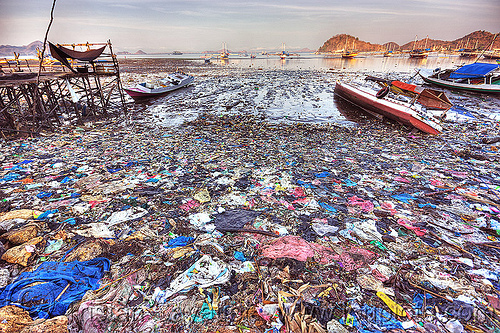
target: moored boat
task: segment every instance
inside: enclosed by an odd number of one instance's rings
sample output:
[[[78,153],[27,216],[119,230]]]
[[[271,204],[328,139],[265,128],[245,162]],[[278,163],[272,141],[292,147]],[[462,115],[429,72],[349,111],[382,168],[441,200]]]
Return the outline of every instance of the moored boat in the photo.
[[[452,104],[443,92],[438,91],[398,81],[390,81],[369,77],[366,79],[378,82],[383,87],[378,91],[365,86],[337,81],[334,92],[336,96],[357,106],[371,114],[376,115],[381,115],[411,127],[414,127],[426,133],[433,134],[441,134],[442,128],[432,113],[427,111],[432,109],[437,110],[442,110],[442,115],[445,115],[446,111],[452,107]],[[395,94],[395,98],[387,94]],[[403,96],[403,98],[397,98]]]
[[[427,58],[428,56],[428,51],[421,49],[417,49],[410,51],[409,56],[410,54],[410,58],[418,58],[422,59],[423,58]]]
[[[341,58],[348,59],[352,59],[358,55],[358,53],[354,51],[347,51],[343,52],[341,56],[343,57]]]
[[[427,83],[451,89],[469,91],[483,93],[500,93],[500,67],[498,64],[486,63],[473,63],[471,64],[465,65],[457,69],[446,69],[442,70],[438,68],[430,75],[426,74],[421,71],[418,72],[422,79]]]
[[[124,89],[135,101],[140,100],[148,98],[156,97],[164,95],[170,92],[184,87],[194,81],[194,77],[180,72],[176,72],[168,75],[168,76],[161,80],[156,84],[145,82],[136,85],[135,87],[125,88]]]
[[[500,59],[500,51],[487,51],[483,53],[483,57],[487,59]]]
[[[478,55],[478,51],[474,49],[464,48],[459,50],[460,54],[460,57],[467,58],[477,57]]]

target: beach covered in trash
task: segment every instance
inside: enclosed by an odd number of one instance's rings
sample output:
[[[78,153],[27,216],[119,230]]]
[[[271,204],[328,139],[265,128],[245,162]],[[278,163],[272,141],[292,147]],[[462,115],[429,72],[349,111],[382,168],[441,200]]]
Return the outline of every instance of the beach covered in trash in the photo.
[[[435,332],[500,332],[500,234],[500,202],[499,123],[486,116],[498,106],[498,98],[473,95],[447,95],[473,112],[475,119],[464,122],[444,122],[445,133],[433,137],[392,123],[364,117],[333,100],[333,85],[337,79],[359,76],[359,72],[339,70],[248,68],[181,62],[167,63],[128,61],[121,67],[124,85],[180,68],[196,77],[193,86],[156,100],[133,105],[128,115],[61,129],[60,133],[0,142],[0,327],[2,332]]]

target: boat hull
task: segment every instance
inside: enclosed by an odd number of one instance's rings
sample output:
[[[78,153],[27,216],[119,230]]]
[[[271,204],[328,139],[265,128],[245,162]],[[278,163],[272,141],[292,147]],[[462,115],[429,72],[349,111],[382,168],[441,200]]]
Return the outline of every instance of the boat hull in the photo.
[[[496,84],[468,84],[458,83],[446,80],[439,79],[424,75],[419,73],[423,80],[427,83],[442,87],[448,88],[454,90],[458,90],[476,92],[483,93],[496,94],[500,94],[500,85]]]
[[[418,115],[416,110],[411,109],[410,106],[398,102],[393,100],[386,99],[378,99],[375,95],[359,89],[353,85],[341,82],[337,82],[334,91],[335,95],[357,106],[370,113],[374,112],[388,118],[409,126],[414,127],[426,133],[437,135],[441,133],[442,129],[441,126],[432,120]]]
[[[152,98],[163,96],[173,91],[177,90],[186,86],[193,82],[194,78],[190,77],[189,79],[177,85],[171,85],[164,88],[158,89],[152,89],[146,90],[134,87],[132,88],[123,88],[127,94],[131,97],[136,101],[139,101]]]
[[[428,56],[428,54],[410,54],[410,58],[421,59],[427,58]]]
[[[487,59],[500,59],[500,53],[496,53],[498,54],[483,54],[483,57]]]
[[[344,53],[340,56],[344,59],[352,59],[356,57],[357,55],[358,57],[358,53],[354,52],[348,52]]]

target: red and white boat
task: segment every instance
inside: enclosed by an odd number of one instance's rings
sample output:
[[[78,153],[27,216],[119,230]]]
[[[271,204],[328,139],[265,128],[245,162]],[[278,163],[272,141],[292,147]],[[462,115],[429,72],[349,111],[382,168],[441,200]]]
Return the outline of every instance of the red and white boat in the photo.
[[[443,92],[397,81],[390,81],[369,77],[368,80],[373,80],[382,85],[382,89],[378,90],[373,90],[372,88],[350,83],[341,82],[337,82],[335,87],[334,94],[340,98],[357,106],[371,114],[378,114],[386,117],[408,126],[414,127],[424,132],[436,135],[442,133],[442,126],[438,123],[439,119],[434,116],[432,110],[442,110],[442,116],[446,115],[446,111],[452,107],[452,104]]]
[[[180,72],[169,74],[169,75],[155,84],[147,82],[144,82],[136,85],[135,87],[125,88],[123,89],[135,100],[142,100],[148,98],[156,97],[164,95],[170,92],[184,87],[194,81],[194,77]]]

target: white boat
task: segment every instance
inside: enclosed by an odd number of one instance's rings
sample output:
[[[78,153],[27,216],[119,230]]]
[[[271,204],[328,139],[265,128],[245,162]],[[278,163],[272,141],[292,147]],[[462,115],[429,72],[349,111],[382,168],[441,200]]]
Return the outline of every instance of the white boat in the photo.
[[[168,76],[162,79],[156,84],[147,82],[144,82],[136,85],[135,87],[125,88],[123,89],[135,100],[142,100],[148,98],[161,96],[170,92],[184,87],[194,81],[194,77],[180,72],[176,72],[168,75]]]

